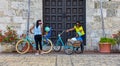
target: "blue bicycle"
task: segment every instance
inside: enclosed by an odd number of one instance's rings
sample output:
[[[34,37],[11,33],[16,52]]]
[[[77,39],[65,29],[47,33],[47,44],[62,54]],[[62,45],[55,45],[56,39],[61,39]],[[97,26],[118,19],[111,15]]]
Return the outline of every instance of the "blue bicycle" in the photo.
[[[63,47],[64,48],[64,52],[69,55],[73,53],[74,50],[76,53],[81,53],[81,47],[80,49],[81,42],[80,41],[74,42],[69,41],[69,39],[65,44],[63,41],[61,37],[61,35],[66,31],[62,31],[62,33],[58,34],[58,37],[54,44],[54,47],[53,48],[55,52],[59,52],[62,48]]]
[[[36,48],[36,46],[34,40],[28,36],[24,35],[23,34],[23,38],[19,40],[16,44],[16,51],[21,54],[27,53],[29,50],[31,45],[33,47],[31,48]],[[53,47],[52,41],[48,38],[51,36],[51,29],[50,32],[49,31],[46,35],[42,36],[42,40],[41,44],[42,42],[42,47],[43,53],[48,53],[52,51]]]

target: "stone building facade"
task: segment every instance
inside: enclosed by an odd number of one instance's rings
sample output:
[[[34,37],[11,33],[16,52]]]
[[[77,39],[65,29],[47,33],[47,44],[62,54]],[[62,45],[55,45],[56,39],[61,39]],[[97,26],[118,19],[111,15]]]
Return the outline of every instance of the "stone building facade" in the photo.
[[[20,34],[26,32],[27,28],[27,20],[28,14],[27,16],[28,12],[27,13],[28,9],[28,0],[0,0],[0,29],[5,30],[5,29],[7,25],[11,26],[15,29],[17,30],[18,34]],[[102,24],[101,20],[100,5],[100,0],[86,0],[86,44],[85,49],[88,50],[98,50],[98,42],[100,37],[103,36],[102,33]],[[103,9],[103,13],[105,28],[105,32],[107,37],[111,37],[111,34],[115,33],[120,30],[120,0],[102,0],[103,6],[102,5]],[[30,26],[38,19],[43,19],[43,1],[41,0],[31,0],[30,9]]]

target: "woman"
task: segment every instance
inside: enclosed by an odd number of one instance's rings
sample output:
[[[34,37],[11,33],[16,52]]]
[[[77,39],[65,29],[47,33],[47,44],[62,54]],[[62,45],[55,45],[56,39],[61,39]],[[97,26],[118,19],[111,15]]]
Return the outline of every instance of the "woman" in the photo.
[[[83,41],[81,36],[85,35],[85,33],[82,26],[78,20],[76,23],[76,25],[74,25],[74,27],[70,29],[66,30],[66,32],[72,31],[75,30],[76,32],[79,36],[78,38],[77,36],[77,40],[78,40],[82,41],[81,48],[82,53],[83,53],[84,47]]]
[[[32,33],[33,35],[32,31],[34,28],[34,38],[36,45],[36,51],[35,55],[39,55],[39,53],[42,54],[42,43],[41,45],[42,38],[43,26],[43,22],[42,24],[41,20],[37,20],[36,24],[31,27],[30,29],[30,33]],[[40,52],[39,50],[40,47]]]

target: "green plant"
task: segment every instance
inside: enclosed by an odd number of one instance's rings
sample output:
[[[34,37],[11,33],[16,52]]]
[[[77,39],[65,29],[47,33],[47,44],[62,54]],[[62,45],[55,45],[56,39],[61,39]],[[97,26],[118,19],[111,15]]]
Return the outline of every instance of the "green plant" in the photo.
[[[100,43],[108,43],[112,45],[115,45],[116,43],[116,39],[112,38],[109,38],[104,37],[100,38]]]
[[[117,34],[114,34],[112,35],[114,39],[116,39],[117,44],[120,44],[120,32],[119,30]]]
[[[8,42],[6,43],[10,42],[8,43],[12,42],[16,42],[18,40],[18,36],[16,31],[10,27],[8,26],[6,27],[7,31],[5,31],[3,37],[3,41],[1,42]]]
[[[2,30],[0,30],[0,36],[4,36],[2,34]]]

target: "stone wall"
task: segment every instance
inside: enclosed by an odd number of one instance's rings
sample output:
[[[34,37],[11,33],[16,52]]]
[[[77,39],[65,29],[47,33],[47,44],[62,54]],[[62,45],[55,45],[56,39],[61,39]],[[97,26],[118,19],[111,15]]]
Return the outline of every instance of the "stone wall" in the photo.
[[[17,30],[19,34],[21,33],[25,33],[27,29],[26,30],[27,25],[28,13],[28,0],[0,0],[0,29],[5,30],[6,26],[9,25],[7,26],[11,26]],[[30,4],[31,2],[30,7],[30,26],[31,24],[36,22],[36,20],[41,19],[42,19],[42,0],[30,0]]]
[[[103,32],[102,27],[101,15],[100,8],[100,0],[87,0],[86,3],[86,37],[87,35],[86,42],[87,40],[86,50],[98,50],[98,44],[99,38],[103,36],[102,30]],[[117,31],[120,31],[120,0],[110,0],[112,1],[106,0],[102,0],[103,13],[104,25],[105,29],[105,33],[107,37],[112,37],[110,36],[114,33],[117,33]]]
[[[5,30],[5,28],[8,24],[9,25],[13,27],[17,30],[19,34],[24,33],[26,30],[27,23],[28,5],[28,0],[0,0],[0,29]],[[103,36],[102,33],[102,28],[101,23],[102,25],[100,14],[101,16],[100,11],[100,0],[86,0],[86,43],[87,43],[85,47],[86,50],[98,50],[98,42],[100,37]],[[109,36],[110,38],[111,34],[116,33],[119,29],[120,31],[120,0],[113,0],[115,1],[111,0],[112,1],[106,0],[102,0],[103,2],[103,13],[105,28],[105,32],[108,38]],[[30,27],[34,22],[35,24],[36,20],[44,18],[43,17],[42,0],[31,0],[30,13],[31,14],[30,17]]]

